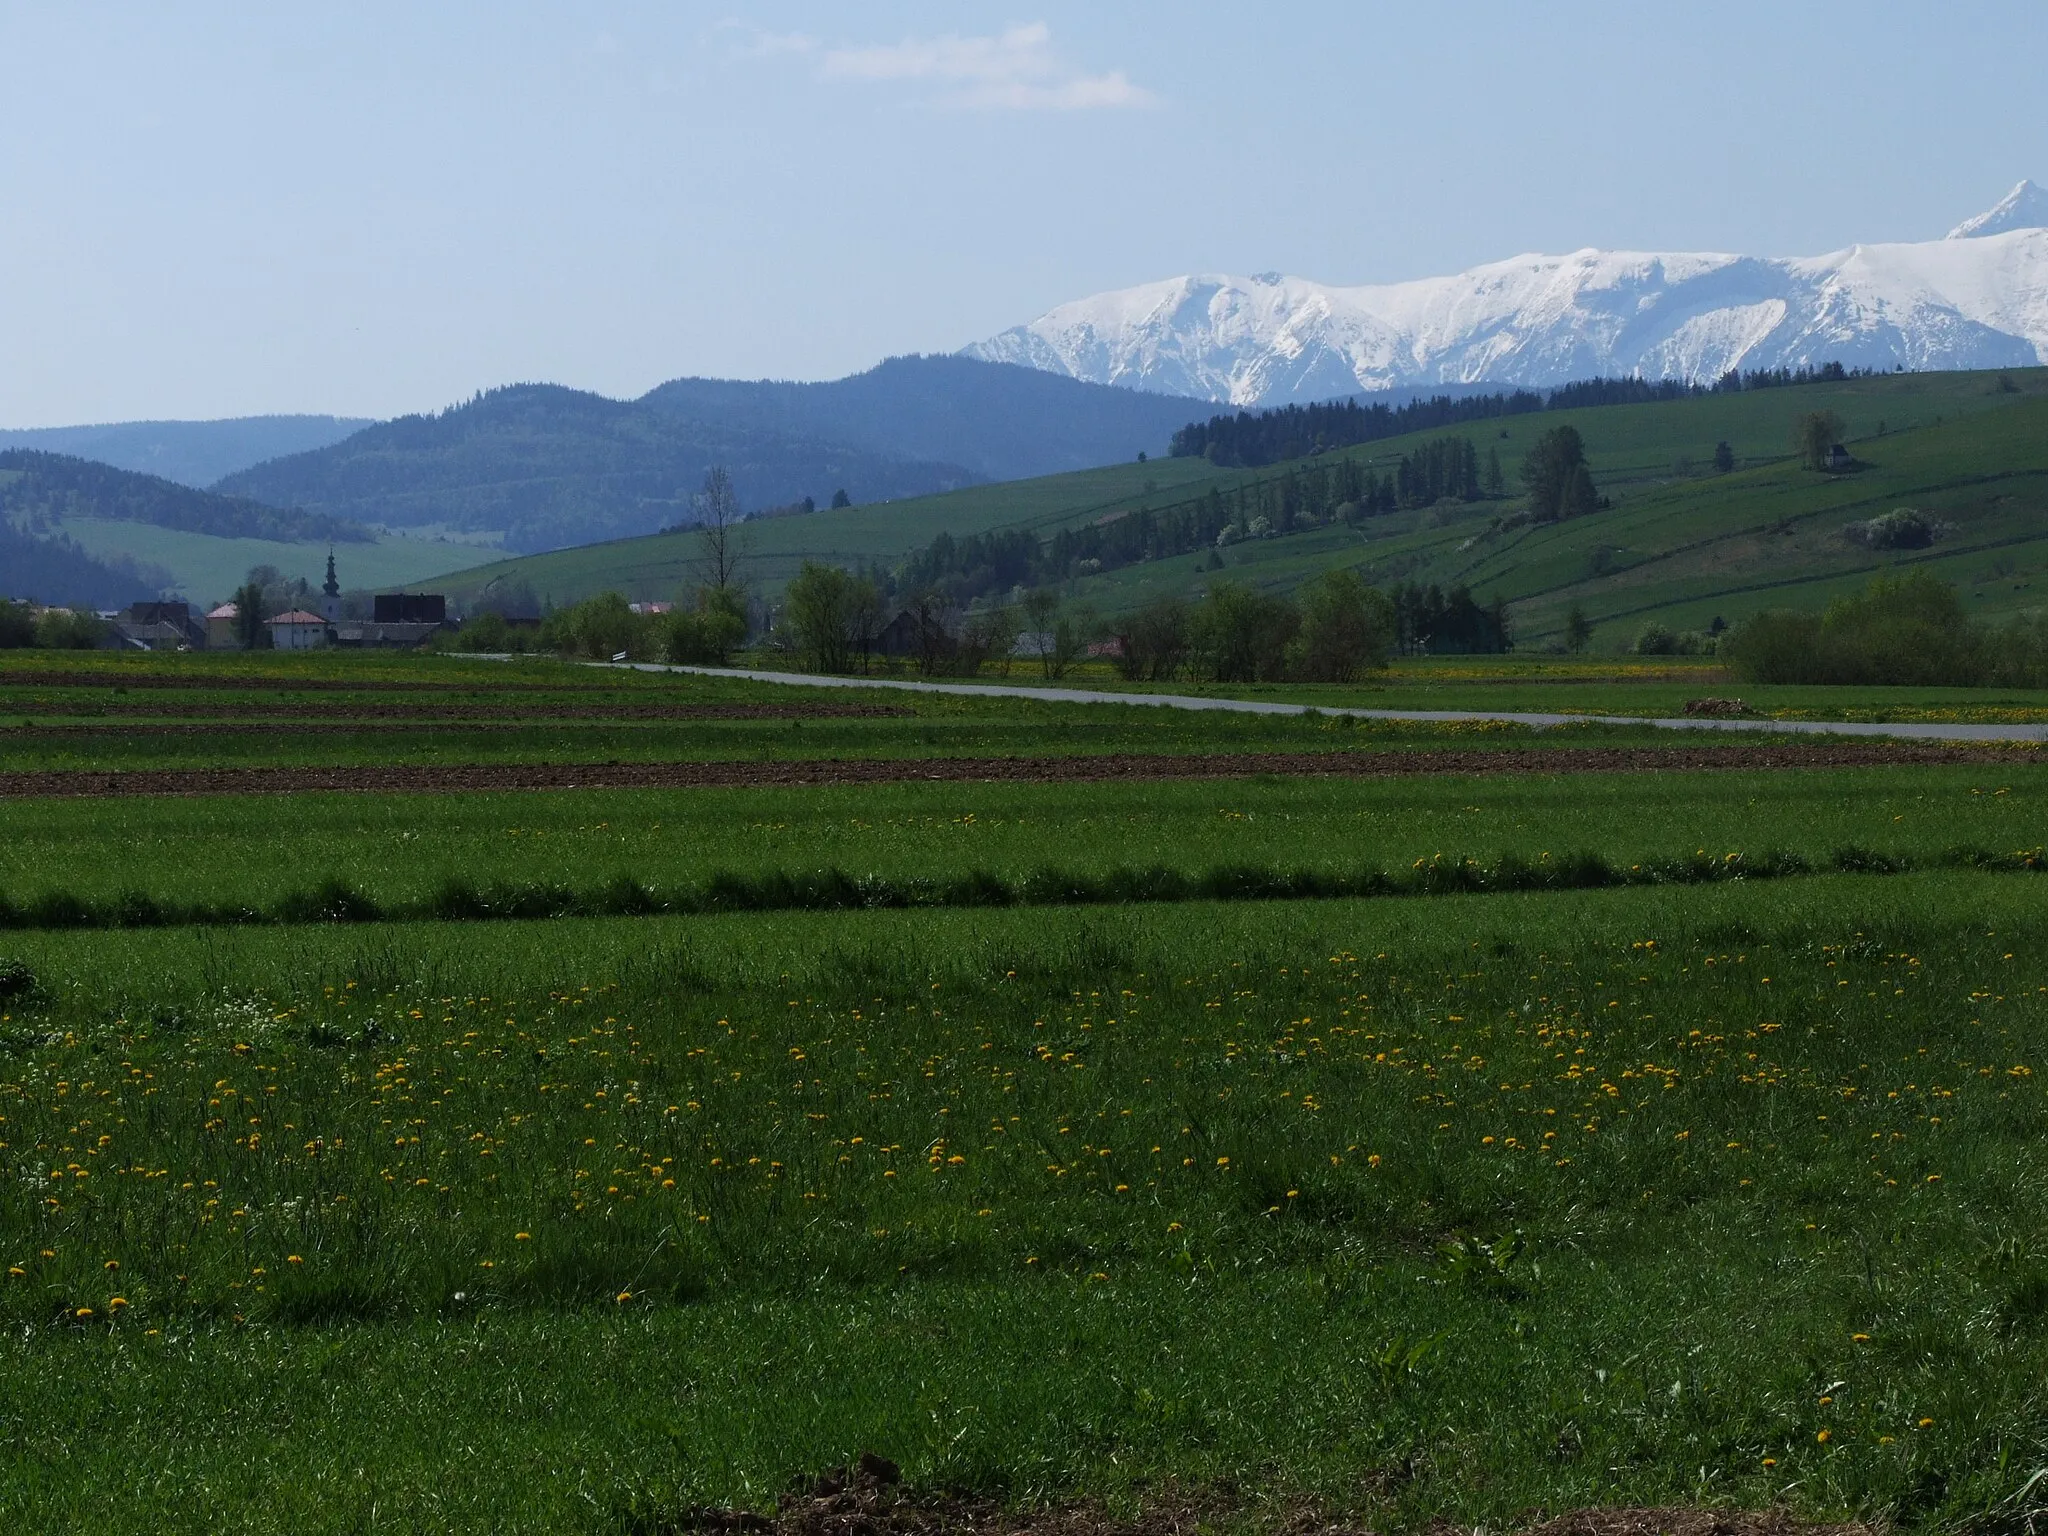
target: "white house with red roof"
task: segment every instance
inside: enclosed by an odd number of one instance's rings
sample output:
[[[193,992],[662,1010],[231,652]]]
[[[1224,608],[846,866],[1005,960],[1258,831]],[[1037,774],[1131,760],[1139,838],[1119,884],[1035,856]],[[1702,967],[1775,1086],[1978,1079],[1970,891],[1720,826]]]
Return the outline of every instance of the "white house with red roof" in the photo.
[[[266,620],[274,651],[292,651],[326,647],[332,640],[328,621],[320,615],[296,608]]]

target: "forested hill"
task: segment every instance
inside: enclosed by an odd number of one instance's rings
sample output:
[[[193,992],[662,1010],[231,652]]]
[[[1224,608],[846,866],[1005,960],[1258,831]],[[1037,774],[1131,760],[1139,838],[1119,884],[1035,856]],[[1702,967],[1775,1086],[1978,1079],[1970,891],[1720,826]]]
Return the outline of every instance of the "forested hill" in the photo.
[[[0,517],[0,601],[27,599],[60,606],[116,606],[157,597],[159,588],[138,571],[93,558],[65,536],[35,537]]]
[[[683,378],[661,385],[642,398],[642,403],[686,419],[791,432],[913,458],[959,463],[986,481],[1021,479],[1133,460],[1142,451],[1158,457],[1203,404],[1186,398],[1084,382],[1030,368],[953,356],[902,356],[862,373],[823,384]]]
[[[498,388],[441,413],[409,416],[372,426],[329,448],[275,460],[225,478],[216,489],[397,528],[441,525],[466,532],[501,531],[510,550],[538,551],[645,533],[691,519],[691,499],[714,464],[728,468],[743,506],[751,510],[813,498],[821,503],[843,488],[860,503],[932,493],[973,483],[977,477],[959,463],[919,460],[748,424],[692,419],[678,412],[550,385],[525,384]]]
[[[319,415],[273,415],[201,421],[144,421],[23,429],[0,429],[0,449],[31,449],[89,459],[122,469],[159,476],[186,486],[204,489],[226,475],[264,460],[325,446],[371,424],[369,420]]]
[[[373,537],[369,530],[344,518],[276,507],[243,497],[195,489],[159,477],[119,469],[97,462],[48,452],[16,449],[0,451],[0,516],[33,532],[49,529],[68,517],[144,524],[219,537],[295,542],[366,542]]]

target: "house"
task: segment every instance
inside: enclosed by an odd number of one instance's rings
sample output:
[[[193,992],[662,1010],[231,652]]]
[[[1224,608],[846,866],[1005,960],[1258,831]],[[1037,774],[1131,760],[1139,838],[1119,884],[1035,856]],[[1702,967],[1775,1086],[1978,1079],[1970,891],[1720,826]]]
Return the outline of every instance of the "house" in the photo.
[[[119,645],[134,649],[165,650],[203,647],[208,639],[205,623],[194,615],[189,604],[183,601],[150,601],[135,603],[112,619],[112,639]]]
[[[903,609],[876,635],[873,648],[878,654],[889,656],[918,655],[922,653],[922,628],[916,615],[908,609]]]
[[[227,649],[240,647],[242,641],[236,627],[240,611],[237,604],[231,602],[223,604],[205,615],[206,643],[210,649]]]
[[[399,624],[421,624],[440,626],[446,622],[446,598],[439,594],[399,594],[378,594],[374,599],[372,621],[376,625]]]
[[[271,637],[272,648],[281,651],[293,651],[322,648],[330,644],[332,638],[327,621],[318,614],[296,609],[275,616],[266,621]]]
[[[628,604],[629,612],[641,616],[661,616],[671,613],[675,606],[672,602],[656,601],[646,601],[642,602],[632,602]]]
[[[1843,471],[1855,468],[1855,461],[1842,444],[1834,444],[1829,449],[1824,462],[1824,467],[1830,471]]]
[[[440,594],[399,594],[376,594],[370,619],[343,620],[332,626],[332,642],[343,647],[417,647],[447,625],[445,596]]]

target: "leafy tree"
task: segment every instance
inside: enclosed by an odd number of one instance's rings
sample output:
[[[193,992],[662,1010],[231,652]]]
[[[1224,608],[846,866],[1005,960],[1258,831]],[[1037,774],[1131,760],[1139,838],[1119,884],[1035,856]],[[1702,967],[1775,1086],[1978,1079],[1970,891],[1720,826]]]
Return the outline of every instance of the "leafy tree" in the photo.
[[[27,604],[23,602],[0,600],[0,649],[18,649],[32,647],[37,641],[37,623]]]
[[[1310,681],[1350,682],[1364,669],[1384,667],[1397,637],[1394,604],[1382,593],[1369,587],[1351,570],[1332,570],[1306,583],[1300,594],[1301,623],[1290,670]]]
[[[1725,474],[1733,471],[1736,465],[1735,455],[1730,444],[1724,440],[1716,443],[1712,458],[1713,466],[1716,472]]]
[[[830,505],[832,509],[842,509],[851,507],[853,503],[847,492],[842,488],[834,491]]]
[[[1175,677],[1187,659],[1190,641],[1190,615],[1187,603],[1176,597],[1167,597],[1156,600],[1126,618],[1114,635],[1118,643],[1117,668],[1126,680],[1162,681]]]
[[[1954,586],[1923,570],[1878,575],[1863,592],[1835,600],[1822,615],[1787,611],[1767,612],[1739,625],[1719,647],[1739,676],[1753,682],[1973,686],[1996,674],[2013,675],[2013,663],[2000,653],[2002,638],[1970,622]]]
[[[1598,494],[1587,466],[1582,462],[1572,468],[1566,483],[1559,512],[1560,519],[1571,519],[1587,515],[1600,509]]]
[[[1841,443],[1847,427],[1840,415],[1830,409],[1805,412],[1795,419],[1792,431],[1792,447],[1807,469],[1818,470],[1826,468],[1831,449]]]
[[[1573,603],[1567,611],[1564,627],[1564,642],[1568,651],[1575,653],[1584,652],[1592,636],[1593,626],[1581,604]]]
[[[51,608],[38,617],[35,629],[36,644],[45,649],[62,650],[92,650],[99,645],[107,629],[92,613],[73,609]]]
[[[987,607],[970,614],[962,627],[958,643],[957,657],[960,673],[970,676],[977,675],[985,661],[993,659],[998,662],[1003,675],[1008,675],[1012,652],[1020,630],[1020,615],[1014,605],[1000,604]]]
[[[244,649],[267,649],[270,637],[264,622],[269,615],[264,588],[259,576],[267,567],[257,567],[249,573],[250,580],[234,594],[232,600],[237,610],[233,623],[235,638]]]
[[[784,612],[806,665],[822,672],[849,672],[854,654],[864,654],[872,642],[880,602],[871,582],[835,567],[807,560],[785,591]]]
[[[1555,521],[1564,516],[1567,494],[1574,488],[1575,472],[1585,468],[1584,446],[1582,436],[1571,426],[1559,426],[1539,436],[1522,465],[1522,479],[1529,492],[1529,511],[1539,521]]]
[[[1276,680],[1284,676],[1288,648],[1301,626],[1301,612],[1286,598],[1265,594],[1241,582],[1225,581],[1212,584],[1194,619],[1194,647],[1210,677],[1220,682]]]
[[[630,655],[643,647],[647,624],[641,616],[633,613],[625,596],[609,590],[549,615],[542,625],[543,644],[564,654],[577,655],[596,660],[608,660],[622,651]]]

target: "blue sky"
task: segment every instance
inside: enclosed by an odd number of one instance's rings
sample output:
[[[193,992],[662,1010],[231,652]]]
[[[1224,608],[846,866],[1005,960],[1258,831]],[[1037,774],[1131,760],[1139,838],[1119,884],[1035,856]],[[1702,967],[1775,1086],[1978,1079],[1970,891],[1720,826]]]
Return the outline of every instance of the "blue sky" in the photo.
[[[903,351],[950,350],[1082,294],[1192,270],[1282,270],[1333,282],[1385,281],[1449,271],[1523,251],[1598,245],[1811,254],[1861,240],[1934,238],[2026,176],[2048,180],[2038,63],[2048,55],[2048,5],[1959,3],[1351,4],[645,4],[605,3],[50,4],[0,0],[0,426],[307,410],[378,415],[440,407],[496,383],[543,378],[624,396],[676,375],[831,378]]]

